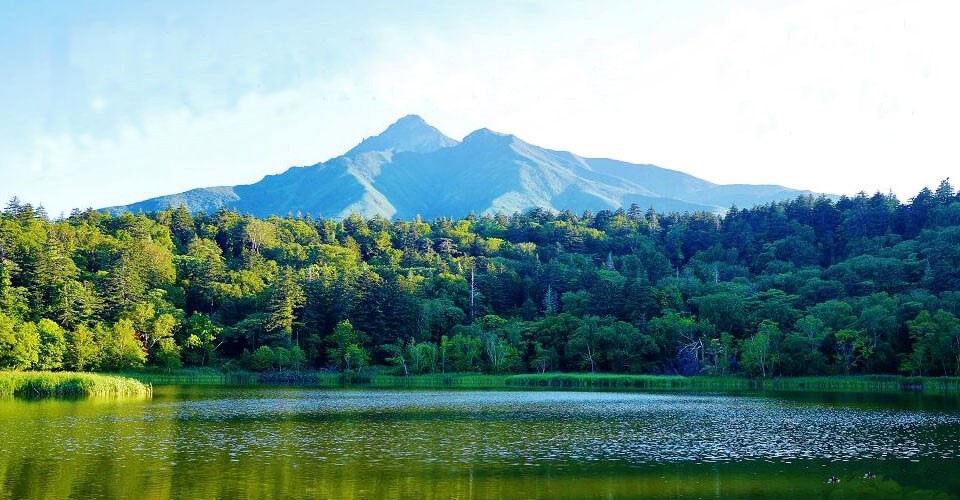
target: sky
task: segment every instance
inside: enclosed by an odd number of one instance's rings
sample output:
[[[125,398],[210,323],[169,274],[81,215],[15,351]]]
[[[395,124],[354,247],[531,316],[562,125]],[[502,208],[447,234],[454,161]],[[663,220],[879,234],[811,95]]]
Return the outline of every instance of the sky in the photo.
[[[296,165],[311,165],[339,155],[404,115],[417,114],[456,140],[481,127],[512,134],[538,146],[677,169],[717,183],[770,183],[834,194],[893,192],[903,201],[949,177],[960,178],[960,29],[960,1],[614,1],[294,2],[192,1],[134,2],[0,1],[0,198],[42,204],[53,217],[80,208],[123,204],[203,186],[246,184]]]

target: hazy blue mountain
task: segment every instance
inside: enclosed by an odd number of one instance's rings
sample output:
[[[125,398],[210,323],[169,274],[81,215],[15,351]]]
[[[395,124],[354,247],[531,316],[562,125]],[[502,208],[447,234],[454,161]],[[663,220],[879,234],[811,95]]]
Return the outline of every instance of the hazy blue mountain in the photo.
[[[396,122],[379,135],[368,138],[347,152],[344,156],[352,157],[360,153],[371,152],[406,152],[429,153],[439,149],[458,145],[457,141],[446,136],[436,129],[428,124],[420,117],[416,115],[407,115]]]
[[[514,136],[480,128],[459,142],[451,139],[413,114],[396,121],[380,134],[366,139],[343,155],[312,166],[292,168],[247,186],[201,188],[113,208],[108,211],[152,211],[184,205],[193,212],[210,212],[224,207],[260,216],[300,213],[342,218],[354,212],[365,216],[410,217],[462,216],[468,213],[511,213],[533,207],[572,211],[614,209],[637,203],[642,209],[652,207],[659,211],[722,211],[733,205],[746,207],[810,193],[773,185],[718,185],[681,172],[650,165],[639,165],[610,159],[584,158],[568,152],[549,150],[525,142]]]

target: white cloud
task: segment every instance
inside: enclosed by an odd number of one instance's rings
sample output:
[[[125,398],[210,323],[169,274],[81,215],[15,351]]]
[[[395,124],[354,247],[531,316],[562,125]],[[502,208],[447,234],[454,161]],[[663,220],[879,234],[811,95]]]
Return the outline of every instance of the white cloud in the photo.
[[[313,82],[289,90],[266,95],[248,94],[232,109],[201,113],[182,108],[148,114],[139,120],[140,125],[122,124],[110,138],[97,138],[81,134],[37,135],[28,155],[7,155],[0,159],[3,171],[10,173],[11,185],[25,187],[16,193],[25,200],[43,202],[53,214],[79,207],[121,204],[201,186],[254,182],[266,174],[279,172],[290,166],[312,164],[344,151],[360,140],[372,122],[382,123],[389,119],[372,110],[365,97],[358,95],[350,82]]]
[[[534,18],[488,19],[450,31],[439,29],[412,33],[397,29],[380,30],[369,44],[376,49],[349,67],[328,69],[323,77],[295,80],[271,93],[252,89],[232,104],[198,94],[189,108],[143,110],[122,122],[110,136],[38,132],[29,147],[0,156],[0,166],[23,199],[43,201],[55,212],[77,206],[120,204],[200,186],[251,182],[292,165],[312,164],[343,152],[405,113],[418,113],[456,139],[481,126],[512,133],[539,145],[681,169],[716,182],[774,183],[837,193],[894,189],[903,199],[959,169],[960,155],[957,150],[960,74],[953,52],[960,44],[960,33],[950,25],[960,7],[950,3],[803,3],[778,8],[738,9],[691,29],[654,28],[657,13],[644,4],[608,4],[590,17],[573,7]],[[89,107],[107,110],[106,98],[96,97]]]
[[[107,107],[107,103],[102,97],[97,97],[90,102],[90,107],[92,111],[99,113],[104,111]]]
[[[777,10],[740,10],[676,46],[651,51],[638,39],[572,36],[557,38],[548,50],[524,38],[495,39],[473,47],[431,47],[430,57],[408,56],[378,68],[381,95],[392,91],[408,103],[430,103],[442,128],[461,133],[479,125],[513,133],[541,145],[571,149],[581,154],[614,157],[681,169],[720,183],[773,183],[837,193],[894,189],[904,199],[947,176],[960,159],[951,139],[958,134],[958,69],[948,48],[960,46],[960,35],[946,24],[955,8],[950,4],[867,3],[863,4],[804,3]]]

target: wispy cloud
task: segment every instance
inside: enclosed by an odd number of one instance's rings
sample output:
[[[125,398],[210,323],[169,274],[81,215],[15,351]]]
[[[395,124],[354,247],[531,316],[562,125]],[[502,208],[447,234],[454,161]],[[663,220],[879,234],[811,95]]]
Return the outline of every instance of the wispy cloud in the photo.
[[[483,10],[479,4],[443,8],[426,21],[394,12],[391,17],[371,12],[368,25],[311,27],[317,12],[302,13],[279,38],[280,48],[260,49],[272,33],[259,27],[245,42],[228,28],[211,29],[211,43],[204,43],[203,30],[212,23],[165,20],[157,25],[111,31],[112,24],[95,23],[73,34],[67,71],[80,74],[60,117],[19,116],[32,126],[17,128],[19,140],[2,142],[0,195],[44,202],[55,213],[77,207],[118,204],[207,185],[246,183],[293,165],[314,164],[344,151],[405,113],[419,113],[455,138],[484,125],[545,146],[678,168],[717,182],[767,182],[831,192],[892,189],[905,197],[949,174],[960,161],[954,142],[958,132],[960,70],[952,53],[960,38],[949,22],[960,13],[954,4],[901,2],[761,4],[751,7],[723,4],[694,8],[657,3],[549,4],[533,2]],[[104,54],[95,53],[106,39],[125,46]]]

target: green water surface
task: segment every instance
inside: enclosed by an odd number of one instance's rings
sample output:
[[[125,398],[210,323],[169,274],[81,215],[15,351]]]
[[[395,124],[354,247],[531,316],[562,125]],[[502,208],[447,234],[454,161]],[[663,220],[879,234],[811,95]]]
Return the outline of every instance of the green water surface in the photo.
[[[733,395],[713,394],[541,392],[444,392],[160,386],[151,401],[0,400],[0,498],[720,498],[960,498],[960,399],[916,395],[796,394]],[[826,483],[834,475],[840,484]]]

